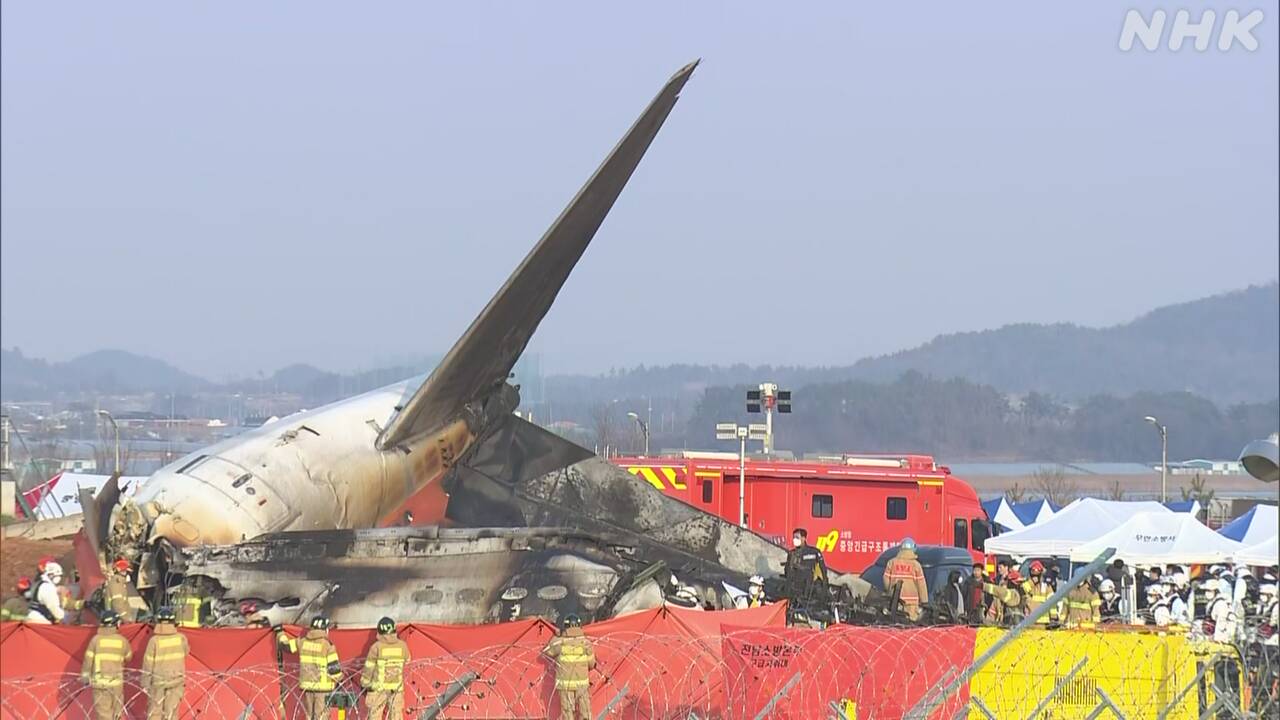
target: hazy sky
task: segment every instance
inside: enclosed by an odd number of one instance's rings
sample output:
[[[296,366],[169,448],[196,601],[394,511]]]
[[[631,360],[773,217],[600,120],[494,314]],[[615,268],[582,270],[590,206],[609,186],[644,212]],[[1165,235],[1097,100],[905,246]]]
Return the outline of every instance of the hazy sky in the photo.
[[[938,333],[1027,321],[1122,322],[1156,306],[1272,280],[1278,265],[1277,3],[1272,2],[1206,7],[1264,10],[1257,51],[1121,51],[1116,47],[1127,4],[1101,3],[642,3],[3,3],[1,344],[55,360],[110,346],[150,354],[215,379],[304,361],[340,371],[443,350],[452,343],[670,74],[695,56],[705,60],[533,342],[551,373],[678,361],[835,364],[916,344]]]

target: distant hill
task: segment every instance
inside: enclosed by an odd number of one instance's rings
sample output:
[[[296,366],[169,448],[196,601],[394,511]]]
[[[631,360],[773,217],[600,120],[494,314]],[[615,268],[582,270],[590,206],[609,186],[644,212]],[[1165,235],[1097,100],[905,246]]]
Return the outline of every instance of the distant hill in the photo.
[[[986,331],[943,335],[917,348],[857,362],[852,369],[852,378],[884,382],[892,381],[911,369],[936,378],[957,377],[1016,393],[1035,391],[1066,398],[1082,398],[1097,394],[1129,395],[1140,392],[1190,392],[1224,404],[1267,401],[1280,393],[1280,286],[1273,283],[1181,304],[1163,307],[1128,323],[1106,328],[1090,328],[1069,324],[1019,324]]]
[[[1155,310],[1131,322],[1106,328],[1091,328],[1070,324],[1018,324],[991,330],[942,335],[919,347],[846,365],[822,367],[675,364],[617,370],[598,375],[566,375],[545,377],[543,389],[550,404],[539,411],[552,418],[585,416],[590,405],[622,398],[639,398],[682,421],[688,418],[706,389],[774,381],[787,388],[854,381],[892,383],[910,370],[941,380],[957,377],[1007,393],[1039,392],[1076,404],[1096,395],[1131,396],[1137,393],[1188,392],[1222,405],[1265,402],[1280,395],[1280,285],[1273,283]],[[409,365],[339,375],[302,363],[283,368],[268,376],[215,385],[156,359],[116,350],[94,352],[60,364],[27,357],[15,350],[0,350],[0,392],[8,400],[48,398],[56,392],[116,393],[121,392],[285,392],[298,394],[309,407],[345,397],[429,370],[439,358],[427,358]]]
[[[0,394],[11,400],[50,398],[58,393],[93,392],[107,394],[125,394],[151,392],[191,393],[212,387],[208,381],[185,372],[161,360],[120,350],[100,350],[60,363],[50,363],[41,359],[27,358],[16,348],[12,350],[0,350]]]

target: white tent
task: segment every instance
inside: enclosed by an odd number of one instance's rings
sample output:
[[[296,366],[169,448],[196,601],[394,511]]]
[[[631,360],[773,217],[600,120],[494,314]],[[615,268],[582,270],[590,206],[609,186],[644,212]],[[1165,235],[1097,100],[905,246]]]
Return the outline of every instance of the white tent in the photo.
[[[1276,505],[1258,504],[1244,514],[1225,526],[1220,528],[1218,532],[1227,537],[1240,542],[1246,546],[1255,545],[1277,536],[1280,531],[1280,513]]]
[[[1266,567],[1279,564],[1278,553],[1280,553],[1280,547],[1277,536],[1273,535],[1269,540],[1253,545],[1242,547],[1235,555],[1233,559],[1235,563],[1245,565]]]
[[[1038,524],[1044,522],[1053,517],[1056,513],[1051,503],[1046,499],[1042,499],[1033,523],[1031,524]]]
[[[981,504],[991,521],[1010,530],[1022,529],[1024,525],[1014,512],[1012,506],[1004,496],[997,499],[985,501]]]
[[[1144,512],[1136,514],[1111,531],[1095,539],[1077,546],[1069,553],[1072,562],[1088,562],[1108,548],[1116,548],[1114,557],[1130,565],[1185,564],[1208,564],[1229,562],[1240,549],[1240,544],[1215,532],[1189,514],[1166,512]]]
[[[1158,502],[1145,501],[1137,502],[1108,501],[1084,497],[1071,503],[1046,521],[988,539],[985,544],[985,552],[1023,557],[1039,557],[1066,556],[1077,546],[1092,540],[1113,530],[1135,514],[1145,512],[1172,513]]]

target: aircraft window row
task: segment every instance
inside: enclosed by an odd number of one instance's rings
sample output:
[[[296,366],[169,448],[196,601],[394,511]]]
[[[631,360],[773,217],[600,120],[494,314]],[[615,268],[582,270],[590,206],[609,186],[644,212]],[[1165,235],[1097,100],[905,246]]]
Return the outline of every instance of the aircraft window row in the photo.
[[[886,501],[886,518],[890,520],[903,520],[907,519],[907,499],[904,497],[888,497]]]
[[[833,517],[833,495],[812,495],[812,501],[811,516],[815,518],[829,518]]]

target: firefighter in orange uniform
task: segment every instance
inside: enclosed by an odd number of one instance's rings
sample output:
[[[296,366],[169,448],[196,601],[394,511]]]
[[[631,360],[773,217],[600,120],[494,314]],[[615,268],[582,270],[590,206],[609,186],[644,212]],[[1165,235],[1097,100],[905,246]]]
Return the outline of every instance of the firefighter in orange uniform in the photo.
[[[180,702],[184,694],[186,661],[189,649],[186,637],[179,633],[176,626],[176,613],[171,607],[162,607],[157,611],[153,633],[145,650],[142,668],[144,685],[148,700],[147,720],[177,720]]]
[[[591,704],[589,688],[589,670],[595,666],[596,662],[592,645],[583,632],[579,618],[572,614],[565,617],[563,633],[551,641],[544,653],[555,661],[556,671],[556,686],[560,699],[562,720],[572,720],[578,718],[591,719]]]
[[[404,713],[404,668],[411,658],[407,644],[396,636],[396,628],[393,618],[383,617],[377,624],[377,638],[367,653],[361,680],[362,686],[366,688],[367,717],[371,720],[383,720],[384,712],[389,720],[402,720]]]
[[[317,616],[312,621],[309,630],[299,643],[299,686],[302,692],[305,717],[309,720],[320,720],[329,718],[328,699],[342,673],[336,648],[328,638],[329,621],[327,617]]]
[[[899,597],[904,607],[908,619],[915,622],[920,616],[920,605],[929,599],[925,576],[916,554],[916,542],[908,536],[902,542],[898,552],[888,564],[884,573],[884,586],[887,592],[896,584],[900,587]]]
[[[94,714],[97,720],[120,720],[124,714],[123,679],[125,665],[133,657],[129,641],[118,632],[119,615],[109,610],[103,613],[98,630],[85,652],[80,676],[92,689]]]
[[[132,616],[128,600],[128,576],[131,569],[131,564],[127,559],[119,558],[112,565],[110,574],[105,583],[103,599],[106,608],[116,613],[123,619],[128,619]]]
[[[17,595],[7,599],[0,608],[0,621],[25,621],[30,610],[30,605],[28,598],[32,585],[30,579],[26,576],[18,578],[15,587]]]
[[[1045,569],[1043,563],[1039,560],[1033,560],[1029,567],[1030,578],[1024,581],[1022,585],[1024,604],[1024,614],[1029,615],[1046,602],[1055,591],[1045,577]],[[1059,607],[1055,606],[1036,620],[1037,624],[1047,625],[1051,622],[1056,624],[1059,619]]]

